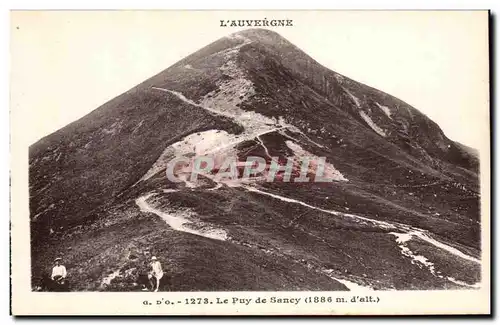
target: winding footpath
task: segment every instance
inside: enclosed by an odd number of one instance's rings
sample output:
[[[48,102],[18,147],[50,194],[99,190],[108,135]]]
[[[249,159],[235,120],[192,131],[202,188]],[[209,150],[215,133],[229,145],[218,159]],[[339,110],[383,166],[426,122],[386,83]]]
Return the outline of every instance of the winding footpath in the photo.
[[[434,268],[434,264],[424,257],[411,252],[406,243],[414,237],[422,240],[436,248],[447,252],[457,257],[477,264],[481,264],[480,260],[463,252],[456,248],[434,238],[429,231],[401,223],[377,220],[353,214],[333,210],[329,210],[314,206],[305,202],[262,190],[255,187],[241,184],[235,185],[251,192],[271,197],[289,203],[297,204],[304,207],[339,217],[345,217],[353,219],[360,223],[369,224],[388,231],[389,235],[394,236],[402,255],[411,259],[412,263],[418,263],[428,269],[432,275],[465,287],[478,288],[479,284],[470,284],[438,274]],[[234,107],[236,111],[215,109],[195,102],[185,97],[182,93],[164,88],[152,87],[154,89],[172,94],[181,100],[189,104],[231,119],[243,126],[245,130],[237,140],[228,143],[221,147],[216,147],[212,151],[222,150],[226,147],[232,147],[244,141],[255,139],[264,149],[267,156],[271,157],[268,149],[265,145],[260,136],[268,133],[277,131],[284,136],[290,138],[285,132],[286,129],[300,134],[310,142],[319,147],[324,147],[313,141],[299,129],[281,120],[277,123],[263,116],[260,121],[240,113],[241,109]],[[141,211],[152,213],[160,217],[171,227],[175,230],[217,240],[225,241],[228,237],[224,230],[216,229],[200,222],[195,222],[190,219],[190,215],[184,212],[178,212],[166,213],[151,206],[147,201],[153,194],[149,193],[135,200]],[[351,290],[371,290],[369,288],[344,279],[335,278],[330,269],[321,271],[333,279],[346,285]],[[222,187],[222,183],[216,182],[217,186],[208,190],[214,191]],[[178,190],[165,190],[166,193]],[[193,224],[199,226],[194,228]]]
[[[193,234],[207,238],[223,241],[227,240],[227,233],[223,230],[212,228],[198,221],[199,226],[199,230],[189,226],[194,223],[188,217],[188,213],[182,212],[166,213],[151,206],[147,200],[154,194],[150,193],[136,199],[136,203],[142,212],[151,213],[155,214],[163,220],[173,229],[179,231]]]
[[[480,287],[480,283],[472,284],[473,285],[455,279],[451,277],[447,277],[437,274],[434,268],[434,264],[424,257],[413,254],[405,244],[414,237],[416,237],[430,244],[436,248],[443,250],[457,257],[474,263],[481,264],[480,260],[472,256],[466,254],[456,248],[432,238],[431,234],[426,230],[421,229],[400,223],[383,221],[371,219],[364,217],[332,210],[328,210],[313,206],[301,201],[265,191],[249,186],[243,186],[247,191],[256,193],[274,198],[285,202],[297,204],[315,210],[336,216],[346,217],[370,223],[384,230],[393,230],[389,234],[395,236],[403,255],[412,258],[412,263],[416,262],[422,265],[428,269],[430,273],[437,277],[446,279],[451,282],[465,287],[476,288]]]

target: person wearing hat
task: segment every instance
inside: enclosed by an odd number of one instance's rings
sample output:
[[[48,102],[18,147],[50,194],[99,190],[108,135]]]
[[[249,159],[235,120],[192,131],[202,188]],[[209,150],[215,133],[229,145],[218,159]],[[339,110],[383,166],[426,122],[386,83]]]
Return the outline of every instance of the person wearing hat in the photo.
[[[149,277],[152,283],[152,278],[154,277],[156,281],[156,284],[151,283],[153,288],[154,286],[155,288],[154,292],[158,292],[160,280],[163,276],[163,272],[161,264],[156,257],[157,256],[152,256],[151,260],[152,260],[151,264],[151,268],[152,270]]]
[[[67,273],[66,269],[64,265],[61,265],[61,260],[63,260],[59,257],[55,259],[55,265],[52,270],[52,273],[51,278],[56,284],[60,285],[64,284],[64,279],[66,278],[67,274]]]

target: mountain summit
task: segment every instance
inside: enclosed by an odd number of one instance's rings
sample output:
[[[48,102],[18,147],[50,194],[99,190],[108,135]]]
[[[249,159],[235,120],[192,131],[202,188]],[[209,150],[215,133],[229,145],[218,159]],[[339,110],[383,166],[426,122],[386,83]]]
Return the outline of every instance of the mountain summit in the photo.
[[[63,256],[73,290],[140,290],[140,281],[150,257],[154,254],[164,264],[167,274],[159,290],[180,291],[417,289],[475,288],[480,280],[480,232],[478,158],[472,150],[447,138],[437,124],[405,102],[325,68],[277,33],[263,29],[248,29],[219,39],[31,146],[29,164],[33,288],[39,286],[56,256]],[[279,177],[269,183],[259,174],[246,179],[218,180],[210,172],[176,182],[169,180],[166,172],[174,159],[191,159],[207,155],[221,162],[233,157],[239,163],[250,157],[261,157],[269,165],[274,158],[322,160],[330,182],[288,182]]]

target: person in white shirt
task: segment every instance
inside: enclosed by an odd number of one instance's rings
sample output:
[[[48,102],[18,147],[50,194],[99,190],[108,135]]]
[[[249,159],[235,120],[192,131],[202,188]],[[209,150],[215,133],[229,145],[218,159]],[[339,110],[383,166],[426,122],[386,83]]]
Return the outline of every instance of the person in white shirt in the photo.
[[[64,282],[64,281],[67,275],[67,272],[65,266],[60,264],[61,260],[61,258],[56,258],[55,261],[55,265],[52,270],[51,279],[56,283],[60,285],[65,283]]]
[[[152,260],[151,265],[152,270],[149,275],[150,280],[152,280],[153,276],[156,280],[155,282],[156,282],[155,286],[152,283],[152,287],[156,287],[154,291],[157,292],[159,288],[160,280],[163,276],[163,272],[161,264],[157,259],[155,255],[150,259]]]

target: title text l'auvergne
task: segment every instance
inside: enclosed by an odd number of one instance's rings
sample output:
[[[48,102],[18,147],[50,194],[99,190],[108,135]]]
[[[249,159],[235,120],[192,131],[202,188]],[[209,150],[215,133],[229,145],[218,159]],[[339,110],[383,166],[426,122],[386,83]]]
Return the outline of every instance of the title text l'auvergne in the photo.
[[[220,20],[220,27],[277,27],[289,27],[293,26],[293,20],[287,19],[271,19],[263,18],[265,19],[253,20]]]

